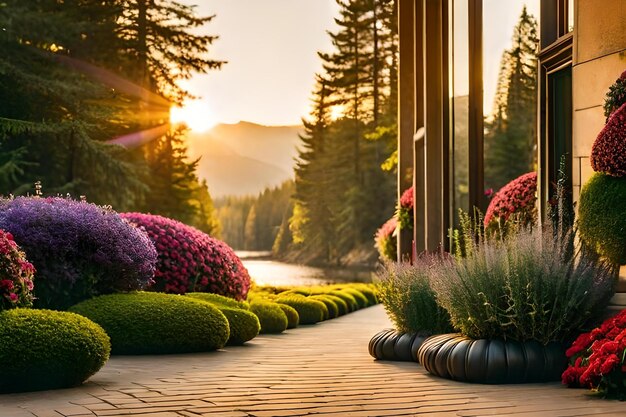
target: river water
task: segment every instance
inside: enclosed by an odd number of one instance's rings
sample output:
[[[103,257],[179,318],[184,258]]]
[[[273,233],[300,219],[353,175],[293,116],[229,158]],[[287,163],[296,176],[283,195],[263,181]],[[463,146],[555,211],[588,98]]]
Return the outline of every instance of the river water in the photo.
[[[369,271],[332,268],[320,268],[301,265],[291,264],[269,259],[269,253],[265,252],[250,252],[238,251],[237,253],[241,258],[251,277],[258,285],[271,285],[275,286],[296,285],[314,285],[327,283],[348,282],[371,282],[372,277],[372,273]]]

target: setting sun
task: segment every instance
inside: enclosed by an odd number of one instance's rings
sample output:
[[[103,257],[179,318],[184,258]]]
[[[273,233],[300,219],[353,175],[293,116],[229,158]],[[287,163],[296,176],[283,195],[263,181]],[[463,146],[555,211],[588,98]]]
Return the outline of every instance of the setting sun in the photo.
[[[172,107],[170,110],[170,122],[174,124],[181,123],[186,124],[193,132],[203,132],[209,130],[217,123],[208,103],[201,101],[193,101],[191,102],[185,102],[182,107]]]

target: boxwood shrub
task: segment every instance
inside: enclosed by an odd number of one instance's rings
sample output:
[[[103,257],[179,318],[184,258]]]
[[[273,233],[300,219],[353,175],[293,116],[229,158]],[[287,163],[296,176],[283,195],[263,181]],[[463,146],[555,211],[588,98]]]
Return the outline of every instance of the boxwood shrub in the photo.
[[[378,301],[377,295],[375,290],[370,284],[358,283],[353,284],[348,285],[354,289],[358,291],[365,296],[368,301],[368,305],[377,305]]]
[[[357,310],[358,309],[364,308],[369,306],[369,302],[367,298],[364,294],[357,290],[353,288],[345,287],[347,288],[341,288],[340,291],[341,292],[347,293],[353,297],[356,302],[357,306]]]
[[[232,345],[240,345],[256,337],[259,333],[261,328],[259,319],[255,314],[247,310],[218,305],[214,305],[225,315],[228,321],[230,330],[230,335],[227,344]]]
[[[323,320],[325,315],[328,315],[328,310],[322,302],[303,296],[287,296],[281,297],[279,296],[276,300],[277,303],[285,304],[294,308],[298,313],[300,321],[300,324],[314,324]]]
[[[347,292],[338,290],[333,290],[328,293],[343,300],[347,304],[348,308],[348,312],[352,312],[358,310],[359,307],[355,297]]]
[[[578,211],[578,224],[580,235],[583,241],[612,262],[621,265],[626,264],[626,178],[612,176],[602,173],[595,173],[581,190]]]
[[[256,300],[251,302],[250,307],[250,311],[258,317],[261,327],[261,333],[281,333],[287,329],[288,325],[288,320],[287,316],[280,307],[276,303],[264,301]]]
[[[288,321],[287,329],[296,328],[299,324],[299,317],[298,313],[294,308],[290,306],[285,304],[281,304],[277,303],[277,304],[287,317]]]
[[[226,297],[218,294],[197,292],[193,292],[191,293],[187,293],[186,296],[196,299],[228,307],[237,308],[247,310],[250,308],[248,301],[239,301],[232,298]]]
[[[0,392],[13,392],[52,389],[75,386],[80,384],[98,371],[108,360],[111,348],[109,337],[101,327],[86,318],[73,313],[44,310],[33,310],[19,308],[0,312]]]
[[[333,301],[337,307],[338,311],[338,316],[341,316],[346,314],[349,312],[349,308],[347,302],[342,299],[334,295],[330,294],[324,294],[324,296],[328,299]]]
[[[182,296],[159,293],[136,292],[132,293],[107,295],[94,298],[75,305],[70,310],[86,317],[101,325],[111,338],[112,354],[153,354],[209,351],[223,347],[229,338],[229,326],[227,318],[218,308],[208,303]]]
[[[335,302],[326,295],[315,295],[308,298],[315,300],[320,301],[325,304],[328,311],[328,316],[324,319],[331,319],[335,318],[339,316],[339,311],[337,306]]]

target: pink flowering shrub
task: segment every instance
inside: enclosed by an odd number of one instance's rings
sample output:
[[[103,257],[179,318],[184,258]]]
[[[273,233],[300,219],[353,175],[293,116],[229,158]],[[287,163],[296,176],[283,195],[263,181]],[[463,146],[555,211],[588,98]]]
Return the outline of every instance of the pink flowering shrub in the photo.
[[[398,224],[401,229],[412,229],[414,221],[413,222],[414,192],[414,187],[410,187],[409,189],[405,190],[401,197],[398,205],[397,212]]]
[[[153,284],[150,289],[156,291],[171,293],[182,294],[189,292],[210,292],[241,300],[245,299],[250,285],[250,278],[247,271],[232,249],[223,242],[213,238],[195,228],[171,219],[156,215],[136,213],[125,213],[120,215],[136,226],[145,230],[155,246],[158,254],[158,260]]]
[[[622,177],[626,176],[626,103],[620,106],[609,118],[606,125],[599,134],[592,147],[591,160],[592,168],[597,172],[602,172],[615,177]]]
[[[499,224],[502,225],[513,215],[523,224],[527,225],[534,223],[536,214],[535,207],[537,184],[537,174],[534,172],[530,172],[519,177],[511,181],[500,189],[491,200],[484,219],[484,224],[486,228],[492,228]]]
[[[562,375],[562,383],[571,387],[587,387],[598,391],[607,396],[626,399],[626,310],[622,310],[618,315],[605,321],[600,327],[596,328],[590,332],[581,334],[566,352],[570,365]]]
[[[33,276],[35,269],[31,263],[27,261],[24,252],[21,251],[10,233],[0,230],[0,311],[18,307],[28,307],[32,306],[33,297],[31,293],[33,286]]]
[[[375,235],[375,246],[379,253],[381,259],[395,261],[397,257],[397,249],[396,240],[394,234],[398,224],[398,219],[394,216],[382,225],[377,231]]]

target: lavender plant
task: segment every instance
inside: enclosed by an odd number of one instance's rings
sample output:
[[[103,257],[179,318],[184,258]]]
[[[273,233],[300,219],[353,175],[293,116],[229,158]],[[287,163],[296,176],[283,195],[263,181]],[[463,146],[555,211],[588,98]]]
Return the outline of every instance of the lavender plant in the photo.
[[[35,307],[43,308],[64,309],[82,300],[101,294],[142,289],[151,283],[158,254],[146,233],[132,226],[111,209],[80,201],[56,197],[47,199],[36,196],[0,200],[0,228],[11,233],[15,240],[26,253],[36,269]]]

